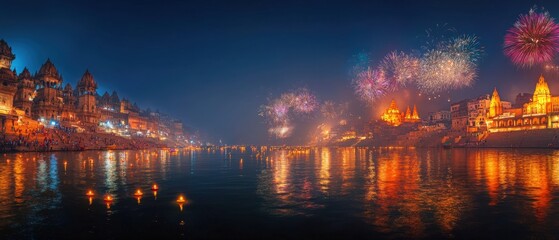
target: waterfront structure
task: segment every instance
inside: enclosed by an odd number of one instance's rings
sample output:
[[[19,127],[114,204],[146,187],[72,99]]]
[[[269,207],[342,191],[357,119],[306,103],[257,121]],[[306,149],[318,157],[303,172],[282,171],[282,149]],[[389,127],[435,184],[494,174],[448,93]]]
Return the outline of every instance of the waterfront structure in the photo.
[[[400,111],[395,101],[396,100],[392,100],[389,106],[380,118],[389,125],[394,126],[398,126],[404,123],[417,123],[421,121],[415,104],[413,108],[413,113],[408,106],[405,112],[400,112]]]
[[[550,128],[559,128],[559,96],[552,96],[547,83],[543,75],[541,75],[537,82],[531,101],[525,103],[520,107],[506,109],[499,103],[501,101],[496,90],[495,90],[491,101],[494,103],[495,108],[488,117],[490,119],[488,122],[490,132],[503,132],[523,130],[541,129]]]
[[[28,69],[25,67],[18,77],[17,91],[14,100],[14,107],[23,110],[26,116],[31,117],[31,110],[33,102],[35,95],[35,83]]]
[[[450,113],[451,111],[451,130],[455,131],[456,132],[461,132],[465,131],[468,124],[469,115],[468,114],[468,105],[469,99],[467,99],[451,104]]]
[[[13,100],[17,90],[17,76],[15,72],[11,70],[11,66],[12,62],[15,58],[15,56],[12,52],[12,50],[4,40],[0,40],[0,104],[0,113],[6,115],[13,115]]]
[[[442,110],[440,111],[434,112],[430,112],[429,115],[429,122],[432,123],[446,122],[450,122],[451,118],[451,112],[446,110]]]
[[[126,98],[121,99],[115,90],[111,94],[105,93],[102,97],[97,94],[98,85],[90,71],[86,70],[74,89],[69,82],[63,88],[63,78],[53,62],[48,58],[34,75],[26,67],[18,76],[15,69],[12,70],[12,62],[15,58],[11,48],[4,39],[0,41],[0,119],[2,132],[15,131],[20,127],[27,126],[55,126],[59,124],[68,127],[82,128],[86,126],[88,130],[110,132],[124,136],[142,136],[146,137],[184,139],[182,122],[167,115],[154,111],[140,109],[137,104],[133,104]]]
[[[97,108],[96,98],[97,92],[96,93],[97,85],[91,73],[87,69],[86,71],[80,80],[77,86],[78,98],[78,116],[84,123],[97,124],[99,119]]]
[[[381,117],[381,119],[389,125],[394,126],[399,126],[402,122],[402,116],[396,104],[395,100],[392,100],[389,107],[386,110]]]

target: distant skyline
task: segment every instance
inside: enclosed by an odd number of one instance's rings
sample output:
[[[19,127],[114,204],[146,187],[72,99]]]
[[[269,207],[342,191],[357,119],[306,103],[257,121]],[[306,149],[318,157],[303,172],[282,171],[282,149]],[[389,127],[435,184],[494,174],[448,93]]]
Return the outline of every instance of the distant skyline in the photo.
[[[513,101],[518,92],[532,92],[541,72],[546,77],[552,94],[559,95],[559,72],[546,72],[541,68],[522,69],[514,66],[502,51],[504,35],[517,19],[519,14],[527,13],[532,6],[544,7],[554,18],[559,18],[559,3],[555,1],[529,1],[501,3],[482,1],[393,1],[379,2],[355,1],[308,1],[246,2],[216,1],[170,2],[146,1],[122,2],[97,1],[88,3],[56,1],[50,2],[13,1],[3,3],[0,18],[0,37],[6,40],[16,55],[13,65],[19,73],[25,66],[34,73],[49,57],[64,77],[64,83],[75,85],[87,68],[93,74],[99,86],[98,93],[117,91],[119,95],[137,102],[143,108],[159,109],[183,120],[185,124],[225,143],[234,144],[254,144],[270,142],[266,125],[257,113],[259,106],[287,91],[305,86],[321,100],[350,102],[355,113],[366,118],[376,117],[395,96],[401,109],[416,102],[422,118],[430,111],[449,108],[448,99],[455,101],[491,93],[496,86],[503,99]],[[386,97],[372,108],[357,101],[351,89],[349,72],[352,56],[362,52],[369,53],[374,64],[392,50],[409,51],[421,47],[420,36],[437,24],[448,24],[461,33],[477,35],[486,52],[480,64],[476,84],[472,87],[446,93],[436,101],[429,101],[426,96],[418,97],[416,92],[408,90]],[[286,141],[296,140],[304,136],[303,132]]]

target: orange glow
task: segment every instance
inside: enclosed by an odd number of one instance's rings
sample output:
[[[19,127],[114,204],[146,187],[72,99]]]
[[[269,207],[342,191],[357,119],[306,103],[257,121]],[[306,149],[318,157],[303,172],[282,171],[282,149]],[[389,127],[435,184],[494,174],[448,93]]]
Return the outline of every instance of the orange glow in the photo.
[[[177,203],[180,203],[181,204],[186,202],[186,200],[182,195],[178,197],[180,198],[177,199]]]
[[[138,197],[143,195],[143,193],[140,189],[136,189],[138,190],[134,193],[134,196]]]
[[[113,201],[113,197],[111,195],[107,195],[106,197],[105,195],[104,201],[108,203],[114,202]]]
[[[153,184],[152,188],[150,189],[153,191],[158,191],[159,189],[158,185],[157,184]]]
[[[92,205],[93,201],[93,197],[89,197],[88,200],[89,198],[89,205]]]
[[[89,190],[86,194],[86,196],[91,197],[93,197],[95,195],[93,191],[91,190]]]

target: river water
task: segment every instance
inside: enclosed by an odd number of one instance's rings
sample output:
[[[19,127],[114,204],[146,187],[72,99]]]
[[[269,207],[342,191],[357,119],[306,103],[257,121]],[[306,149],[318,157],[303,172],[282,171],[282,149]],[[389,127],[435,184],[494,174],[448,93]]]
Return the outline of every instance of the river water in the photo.
[[[249,149],[218,149],[170,151],[163,150],[125,151],[101,151],[3,154],[0,158],[0,239],[163,239],[254,238],[265,239],[338,238],[342,239],[361,238],[555,238],[559,235],[559,151],[536,149],[460,149],[314,148],[291,150]],[[181,205],[175,201],[182,195],[188,201]],[[140,188],[144,196],[134,197],[134,191]],[[114,201],[107,203],[102,198],[110,194]],[[150,189],[153,183],[160,185],[156,193]],[[92,190],[96,196],[86,197],[87,190]]]

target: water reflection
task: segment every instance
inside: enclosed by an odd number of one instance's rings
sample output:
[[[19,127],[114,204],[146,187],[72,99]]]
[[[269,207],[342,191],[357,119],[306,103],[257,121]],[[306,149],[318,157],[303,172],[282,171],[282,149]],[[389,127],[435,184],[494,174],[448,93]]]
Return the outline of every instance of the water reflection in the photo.
[[[445,238],[465,236],[475,238],[484,235],[472,230],[498,222],[492,231],[505,233],[511,229],[520,236],[554,237],[559,219],[557,199],[559,184],[559,151],[548,150],[388,149],[350,148],[316,148],[286,149],[251,148],[241,149],[188,150],[172,153],[163,150],[143,151],[127,151],[36,153],[4,154],[0,161],[0,236],[6,232],[26,238],[38,238],[37,229],[62,228],[71,221],[77,234],[83,231],[95,234],[114,223],[133,221],[139,230],[168,219],[176,225],[181,237],[188,231],[213,231],[214,221],[219,226],[234,224],[231,219],[251,220],[264,227],[275,226],[276,219],[291,219],[295,224],[304,221],[314,222],[318,227],[312,231],[334,231],[326,226],[336,226],[342,232],[358,227],[364,233],[380,233],[389,238],[441,237]],[[188,207],[176,199],[181,193],[188,197]],[[156,182],[162,191],[151,190]],[[184,221],[186,214],[192,214],[192,220]],[[89,190],[94,192],[95,196],[86,196]],[[108,195],[112,196],[111,202],[103,199]],[[288,230],[300,229],[295,225]],[[124,231],[112,227],[111,231]],[[103,239],[105,235],[92,235]],[[242,216],[258,216],[253,219]]]
[[[546,150],[505,151],[501,150],[436,150],[344,148],[340,149],[317,148],[300,157],[292,151],[282,150],[270,154],[272,164],[262,166],[266,169],[258,177],[258,192],[265,201],[264,206],[270,213],[282,216],[309,215],[316,214],[316,209],[326,206],[331,207],[342,202],[353,204],[338,207],[348,209],[346,213],[352,212],[352,208],[362,209],[355,212],[376,231],[393,234],[397,237],[426,237],[433,234],[433,228],[441,236],[452,237],[454,233],[460,230],[460,225],[487,210],[497,212],[524,223],[526,219],[532,219],[537,222],[551,224],[549,216],[559,182],[559,162],[552,160],[558,158],[559,153]],[[359,204],[345,198],[362,199]],[[310,163],[307,159],[314,159]]]

